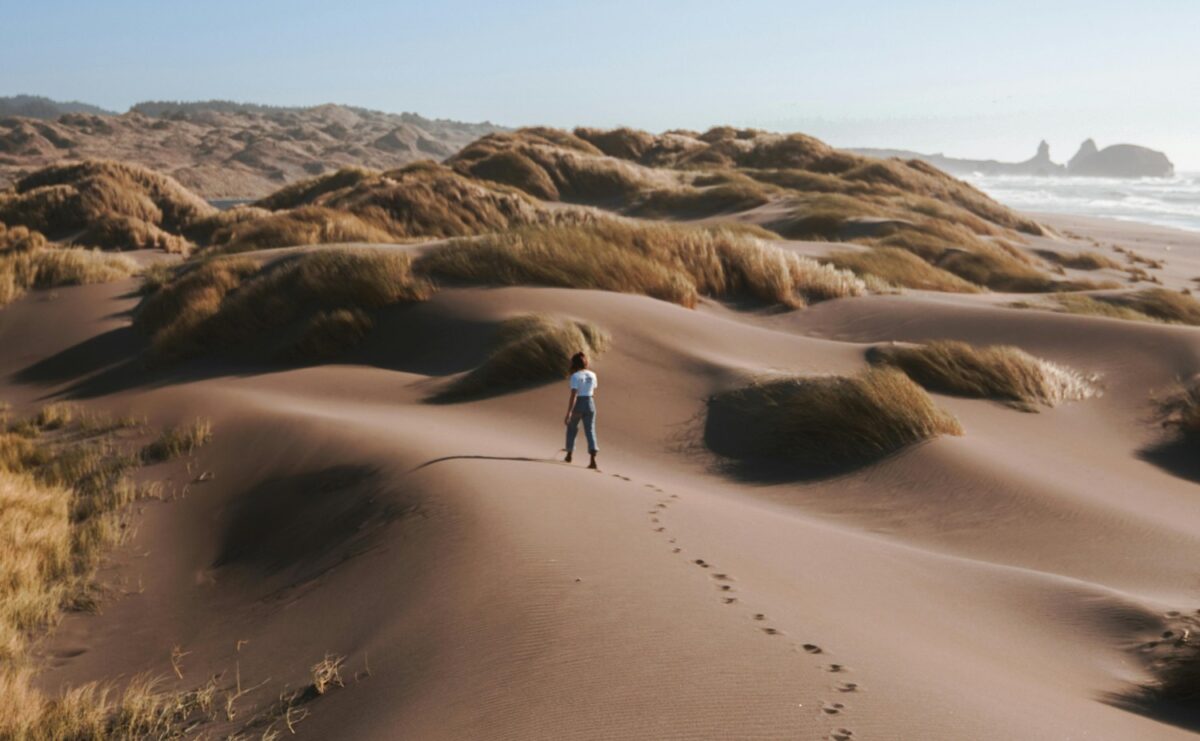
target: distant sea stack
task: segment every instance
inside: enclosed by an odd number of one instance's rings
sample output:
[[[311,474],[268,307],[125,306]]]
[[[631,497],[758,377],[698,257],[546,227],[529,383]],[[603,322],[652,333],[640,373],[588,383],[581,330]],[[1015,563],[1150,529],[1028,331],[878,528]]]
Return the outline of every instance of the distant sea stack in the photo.
[[[860,148],[848,150],[863,155],[886,158],[892,157],[921,160],[952,174],[959,175],[981,174],[986,175],[1024,175],[1045,176],[1066,175],[1122,178],[1169,177],[1174,176],[1174,167],[1165,154],[1148,148],[1129,144],[1113,145],[1100,150],[1092,139],[1087,139],[1066,166],[1051,161],[1048,142],[1042,140],[1034,157],[1021,162],[1008,162],[954,158],[940,153],[926,154],[905,150]]]
[[[1129,144],[1112,145],[1103,149],[1098,149],[1094,141],[1090,138],[1082,143],[1078,151],[1068,162],[1067,173],[1071,175],[1120,178],[1169,177],[1174,176],[1174,166],[1164,153],[1141,146]]]

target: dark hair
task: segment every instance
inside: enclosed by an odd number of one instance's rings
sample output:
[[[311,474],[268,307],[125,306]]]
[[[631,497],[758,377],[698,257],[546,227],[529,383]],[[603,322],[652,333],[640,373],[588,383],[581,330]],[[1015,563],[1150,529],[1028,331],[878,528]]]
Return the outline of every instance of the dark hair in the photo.
[[[570,372],[573,373],[582,370],[586,367],[587,355],[583,352],[579,352],[571,357]]]

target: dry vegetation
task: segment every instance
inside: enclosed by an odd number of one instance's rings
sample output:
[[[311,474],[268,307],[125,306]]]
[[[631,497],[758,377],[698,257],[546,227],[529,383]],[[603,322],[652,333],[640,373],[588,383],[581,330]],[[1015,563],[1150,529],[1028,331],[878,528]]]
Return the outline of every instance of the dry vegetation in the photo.
[[[1160,403],[1160,411],[1163,424],[1178,430],[1180,434],[1188,438],[1200,438],[1200,376],[1196,376],[1186,382],[1180,384],[1178,389]]]
[[[1092,251],[1081,251],[1074,253],[1061,253],[1050,250],[1038,250],[1037,254],[1047,260],[1065,268],[1090,271],[1103,269],[1124,270],[1123,266],[1105,255]]]
[[[409,256],[385,249],[327,249],[287,256],[266,264],[239,257],[219,258],[184,267],[175,278],[144,299],[135,316],[135,325],[151,337],[153,352],[162,359],[180,358],[208,352],[264,352],[271,356],[295,356],[309,346],[323,352],[328,343],[319,343],[322,315],[340,310],[367,311],[398,303],[423,300],[431,290],[427,283],[413,274]]]
[[[811,471],[830,470],[878,459],[912,444],[941,435],[958,435],[963,432],[954,417],[939,409],[925,391],[898,370],[874,368],[854,376],[820,376],[787,378],[767,381],[711,397],[706,436],[714,451],[733,458],[768,460]]]
[[[69,692],[60,700],[49,700],[30,686],[30,671],[25,651],[31,637],[55,624],[63,609],[88,609],[96,604],[91,578],[104,550],[124,537],[122,510],[130,501],[155,493],[154,487],[137,487],[128,476],[139,463],[126,444],[133,423],[94,415],[70,405],[58,404],[45,407],[37,416],[7,424],[0,432],[0,549],[4,554],[0,570],[0,737],[41,739],[107,737],[86,735],[99,719],[88,689]],[[120,719],[108,716],[104,721],[115,730],[152,728],[134,707],[127,706]]]
[[[175,252],[187,252],[191,244],[180,234],[191,225],[215,212],[214,208],[172,179],[138,166],[106,161],[86,161],[82,163],[45,168],[18,181],[11,190],[0,192],[0,221],[37,230],[55,240],[68,240],[80,245],[117,249],[157,248]]]
[[[953,274],[929,264],[911,252],[895,247],[880,247],[861,251],[842,250],[831,254],[821,259],[835,267],[853,272],[861,277],[872,276],[891,285],[907,288],[947,292],[968,293],[980,292],[981,288]]]
[[[154,440],[142,448],[140,455],[142,460],[147,463],[157,463],[191,453],[211,441],[212,435],[211,425],[208,420],[197,418],[187,425],[172,427],[165,430]]]
[[[692,307],[700,297],[743,298],[795,308],[810,302],[863,294],[864,283],[851,274],[783,250],[745,234],[723,229],[704,229],[662,225],[637,225],[602,219],[591,225],[527,228],[469,240],[459,240],[424,255],[417,261],[417,270],[440,280],[490,285],[540,285],[637,293]]]
[[[874,365],[897,368],[919,384],[932,391],[978,398],[988,398],[1028,405],[1041,403],[1052,406],[1060,402],[1088,398],[1098,393],[1093,380],[1075,371],[1033,356],[1013,346],[991,346],[977,347],[958,341],[937,341],[915,346],[894,345],[872,348],[867,357]]]
[[[495,395],[564,378],[568,375],[567,359],[577,352],[586,352],[593,359],[610,346],[610,335],[591,323],[562,318],[537,315],[526,315],[507,320],[498,327],[494,348],[481,365],[455,380],[433,398],[439,401],[452,401],[487,395]]]
[[[1057,309],[1069,313],[1139,321],[1152,321],[1200,326],[1200,302],[1189,294],[1162,288],[1150,288],[1130,293],[1099,295],[1080,295],[1060,294],[1053,297]],[[1021,309],[1030,305],[1020,304]]]
[[[142,460],[156,460],[166,454],[181,454],[207,442],[212,432],[202,421],[168,432],[137,455],[133,443],[145,433],[139,422],[93,414],[72,404],[58,403],[43,407],[36,415],[10,422],[5,414],[0,434],[0,563],[0,738],[24,741],[57,741],[61,739],[170,739],[194,737],[215,726],[229,729],[230,737],[278,738],[282,731],[295,732],[295,725],[307,715],[304,705],[334,687],[343,685],[344,658],[330,654],[311,668],[311,683],[299,690],[284,690],[276,701],[250,706],[238,671],[231,679],[217,674],[195,688],[170,689],[166,682],[142,675],[116,684],[90,683],[49,695],[33,687],[34,666],[27,651],[31,641],[54,625],[65,610],[94,609],[99,595],[91,580],[103,553],[127,535],[126,506],[137,499],[159,495],[157,485],[135,485],[130,476]],[[153,446],[163,452],[146,455]]]
[[[114,281],[137,272],[138,264],[128,257],[79,248],[61,248],[49,246],[41,233],[20,226],[8,228],[0,222],[0,306],[10,303],[29,290]]]

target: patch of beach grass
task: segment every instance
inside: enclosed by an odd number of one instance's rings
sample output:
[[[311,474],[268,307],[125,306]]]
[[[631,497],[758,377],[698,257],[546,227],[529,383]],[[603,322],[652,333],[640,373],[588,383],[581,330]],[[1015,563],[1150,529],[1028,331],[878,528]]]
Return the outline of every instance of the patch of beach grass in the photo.
[[[1091,295],[1058,294],[1052,297],[1057,309],[1069,313],[1138,321],[1150,321],[1200,326],[1200,302],[1189,294],[1162,288],[1149,288],[1130,293]]]
[[[288,256],[264,265],[246,258],[221,258],[198,264],[144,299],[135,316],[135,325],[151,337],[154,354],[163,359],[177,359],[207,353],[264,353],[269,357],[281,357],[294,350],[289,343],[306,343],[316,338],[308,332],[321,332],[317,315],[342,310],[370,311],[398,303],[423,300],[431,291],[427,282],[413,275],[410,256],[388,249],[337,249],[327,248]],[[297,329],[299,336],[284,330]]]
[[[577,352],[585,352],[593,359],[609,348],[612,339],[608,333],[591,323],[564,318],[540,315],[523,315],[502,322],[498,328],[494,348],[481,365],[450,383],[433,398],[437,401],[453,401],[493,395],[567,378],[569,358]]]
[[[931,265],[910,251],[894,247],[878,247],[861,251],[841,250],[820,259],[840,269],[852,271],[861,277],[873,276],[891,285],[914,289],[962,293],[978,293],[982,288],[951,273]]]
[[[671,225],[637,225],[604,219],[585,225],[526,228],[469,240],[460,240],[428,252],[417,261],[416,269],[438,280],[489,285],[535,285],[590,289],[641,294],[691,307],[703,296],[734,299],[742,297],[795,309],[816,301],[865,293],[864,283],[851,273],[818,263],[747,235],[732,230],[691,228]]]
[[[147,463],[156,463],[192,453],[212,440],[212,427],[208,419],[196,418],[188,424],[167,428],[154,440],[142,448],[140,455],[142,460]]]
[[[954,417],[938,408],[927,393],[901,372],[887,368],[873,368],[853,376],[802,376],[767,380],[716,395],[709,400],[705,437],[711,449],[726,457],[751,464],[759,462],[778,464],[807,473],[822,473],[877,460],[913,444],[942,435],[962,435],[962,429]]]
[[[987,398],[1016,403],[1026,409],[1036,409],[1033,404],[1055,405],[1060,402],[1090,398],[1098,392],[1094,380],[1078,372],[1031,355],[1015,347],[1002,345],[977,347],[963,342],[944,340],[917,345],[891,345],[872,348],[867,355],[873,365],[897,368],[922,386],[932,391],[977,398]]]
[[[138,270],[138,264],[128,257],[79,248],[40,247],[27,250],[0,252],[0,307],[23,296],[29,290],[109,282],[128,277]]]

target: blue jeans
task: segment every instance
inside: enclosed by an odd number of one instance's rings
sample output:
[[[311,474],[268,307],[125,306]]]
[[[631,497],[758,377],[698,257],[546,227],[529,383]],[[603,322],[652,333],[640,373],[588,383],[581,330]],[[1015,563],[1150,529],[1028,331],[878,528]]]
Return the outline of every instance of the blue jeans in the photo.
[[[568,453],[573,452],[579,424],[582,419],[584,426],[584,431],[587,441],[589,454],[594,455],[598,453],[595,428],[596,409],[593,397],[578,397],[575,404],[566,433],[566,449]]]

